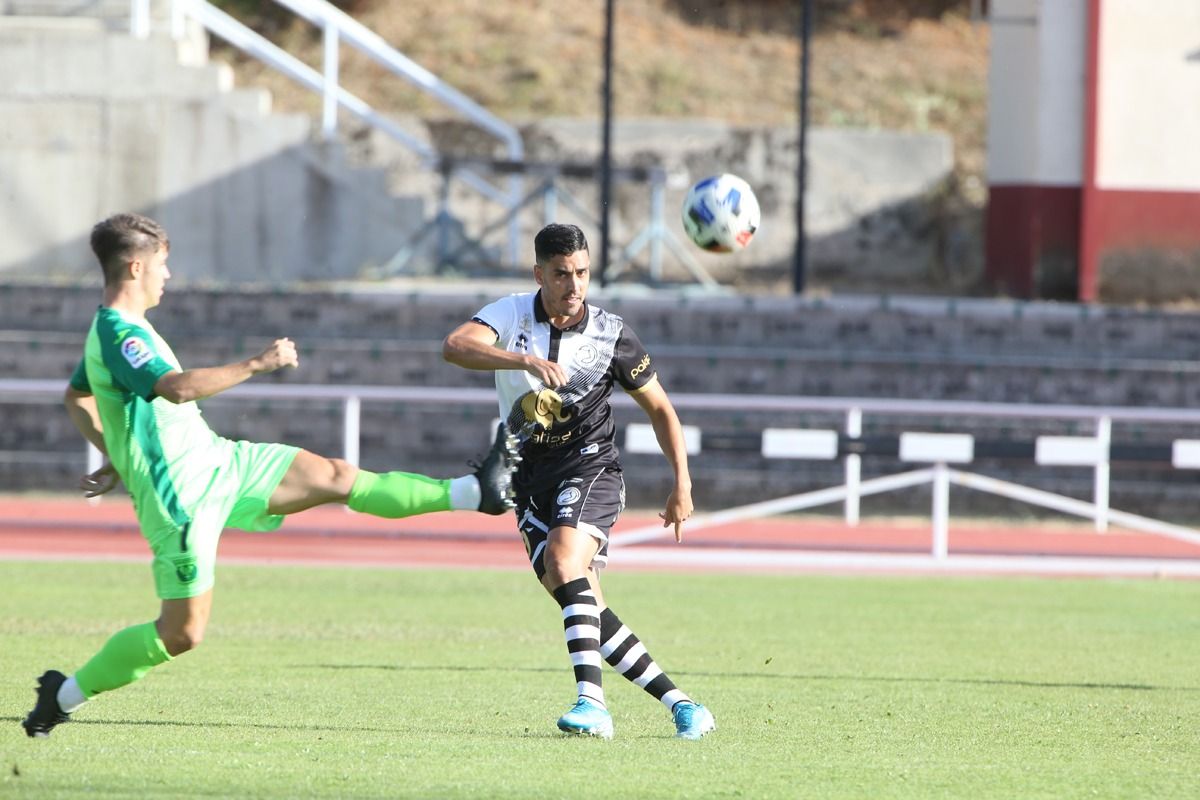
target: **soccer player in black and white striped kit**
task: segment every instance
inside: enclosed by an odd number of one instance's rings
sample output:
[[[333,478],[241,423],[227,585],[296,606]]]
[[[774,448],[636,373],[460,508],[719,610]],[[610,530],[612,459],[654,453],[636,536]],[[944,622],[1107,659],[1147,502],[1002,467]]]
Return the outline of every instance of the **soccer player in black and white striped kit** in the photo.
[[[590,279],[590,257],[585,234],[574,225],[549,224],[536,235],[534,276],[540,291],[508,296],[488,305],[445,338],[443,358],[463,368],[494,371],[502,418],[521,441],[521,460],[514,478],[518,522],[534,572],[562,609],[565,635],[577,683],[578,701],[557,723],[563,732],[612,738],[613,727],[602,687],[602,660],[661,702],[671,712],[678,737],[696,740],[716,727],[712,713],[675,686],[635,635],[604,602],[598,575],[607,560],[608,534],[624,505],[624,485],[609,397],[615,384],[628,391],[647,415],[676,478],[661,517],[682,541],[682,526],[693,510],[685,441],[678,418],[641,342],[621,318],[585,302]]]

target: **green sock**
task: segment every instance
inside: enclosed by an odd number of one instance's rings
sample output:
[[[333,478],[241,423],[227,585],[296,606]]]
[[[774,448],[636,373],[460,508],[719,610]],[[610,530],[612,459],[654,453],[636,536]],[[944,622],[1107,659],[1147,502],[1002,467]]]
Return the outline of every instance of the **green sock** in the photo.
[[[75,679],[84,695],[89,699],[99,693],[122,687],[138,680],[152,668],[172,659],[157,633],[154,621],[129,627],[114,634],[97,654],[75,673]]]
[[[384,518],[397,518],[438,511],[450,510],[450,481],[433,479],[423,475],[400,472],[391,472],[380,474],[360,470],[351,490],[347,504],[353,510]]]

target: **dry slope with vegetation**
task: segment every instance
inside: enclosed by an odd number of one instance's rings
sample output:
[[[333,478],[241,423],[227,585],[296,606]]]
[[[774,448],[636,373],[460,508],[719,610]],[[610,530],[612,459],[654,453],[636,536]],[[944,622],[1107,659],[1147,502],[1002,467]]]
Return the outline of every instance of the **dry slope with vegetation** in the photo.
[[[972,204],[982,204],[989,28],[970,18],[970,0],[817,0],[811,67],[811,109],[814,125],[946,131],[955,141],[961,193]],[[796,125],[799,89],[799,0],[616,0],[614,93],[617,114],[627,117],[708,117],[755,125]],[[535,0],[343,0],[338,4],[401,51],[503,117],[517,121],[538,116],[600,116],[604,0]],[[377,106],[437,117],[447,112],[366,58],[352,52],[342,58],[343,83]],[[244,0],[224,0],[223,6],[319,68],[320,36],[318,30],[275,6]],[[229,55],[237,64],[242,81],[272,88],[280,107],[317,111],[317,99],[258,64]]]

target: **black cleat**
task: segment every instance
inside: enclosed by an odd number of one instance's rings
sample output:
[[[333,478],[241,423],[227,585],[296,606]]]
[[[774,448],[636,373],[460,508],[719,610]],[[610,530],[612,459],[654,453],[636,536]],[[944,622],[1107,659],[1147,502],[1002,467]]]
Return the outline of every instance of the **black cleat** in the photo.
[[[44,738],[49,736],[55,726],[69,721],[70,715],[62,710],[57,701],[58,691],[66,679],[66,675],[54,670],[48,670],[38,680],[37,703],[22,724],[27,736]]]
[[[480,464],[470,463],[476,470],[473,474],[478,480],[481,492],[481,501],[477,511],[492,515],[500,515],[515,507],[512,476],[517,463],[521,460],[517,450],[518,444],[517,439],[509,434],[505,423],[501,422],[497,427],[495,439],[490,451]]]

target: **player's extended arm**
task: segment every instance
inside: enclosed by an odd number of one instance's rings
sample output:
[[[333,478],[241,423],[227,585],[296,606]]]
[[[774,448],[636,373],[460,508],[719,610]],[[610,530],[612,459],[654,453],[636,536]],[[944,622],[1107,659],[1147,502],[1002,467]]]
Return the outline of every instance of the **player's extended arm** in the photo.
[[[79,390],[69,385],[64,393],[64,404],[69,417],[82,436],[102,453],[108,455],[103,437],[103,430],[94,396],[89,392]]]
[[[288,337],[277,340],[260,354],[245,360],[221,366],[168,372],[156,381],[154,389],[156,395],[176,404],[190,402],[218,394],[242,383],[257,374],[270,372],[289,366],[298,366],[298,357],[294,343]]]
[[[107,457],[107,452],[103,437],[103,430],[94,396],[90,393],[68,386],[64,395],[64,404],[68,415],[83,437]],[[89,498],[104,494],[116,486],[119,477],[111,463],[106,459],[102,466],[93,472],[81,478],[79,486]]]
[[[692,486],[688,464],[686,444],[681,424],[671,402],[658,380],[654,378],[640,389],[632,393],[633,398],[648,416],[661,449],[674,470],[675,478],[674,488],[668,498],[664,512],[659,514],[664,526],[673,525],[676,541],[682,542],[682,523],[691,516],[693,505],[691,493]]]
[[[564,368],[558,363],[527,354],[514,353],[495,347],[496,333],[488,326],[472,321],[463,324],[450,333],[444,341],[443,356],[445,361],[467,369],[478,370],[521,370],[529,373],[551,388],[559,388],[567,384],[569,378]]]

